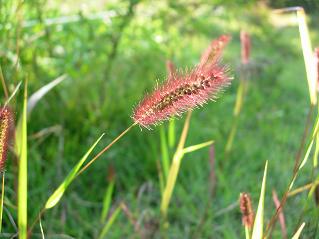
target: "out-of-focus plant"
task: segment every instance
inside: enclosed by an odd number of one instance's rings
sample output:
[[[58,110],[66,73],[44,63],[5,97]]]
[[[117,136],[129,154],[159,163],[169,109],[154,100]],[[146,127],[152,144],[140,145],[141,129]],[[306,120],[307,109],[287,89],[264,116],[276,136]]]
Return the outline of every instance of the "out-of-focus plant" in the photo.
[[[226,159],[231,150],[238,126],[239,117],[242,110],[243,105],[245,97],[248,87],[248,83],[251,73],[250,55],[251,49],[251,42],[249,34],[244,31],[240,31],[241,49],[241,64],[239,67],[239,71],[240,75],[239,80],[239,85],[237,91],[235,104],[233,114],[233,121],[226,144],[225,149],[225,153]]]
[[[302,139],[296,155],[292,177],[289,184],[287,189],[284,194],[280,202],[280,205],[271,219],[267,227],[266,231],[266,235],[272,231],[272,228],[279,215],[279,213],[283,208],[287,200],[289,194],[293,187],[294,183],[297,178],[299,172],[303,168],[307,161],[309,157],[318,134],[319,120],[319,114],[317,114],[317,118],[313,126],[309,141],[306,144],[309,129],[312,123],[312,118],[317,101],[317,66],[314,55],[313,57],[311,42],[307,22],[305,11],[302,7],[292,7],[275,10],[274,13],[277,14],[292,13],[296,14],[297,24],[298,24],[301,43],[302,50],[305,64],[306,73],[308,85],[310,102],[310,106],[308,114]],[[302,156],[304,148],[305,146],[305,153],[303,159]],[[314,167],[316,160],[314,160]],[[317,148],[315,152],[319,149]]]

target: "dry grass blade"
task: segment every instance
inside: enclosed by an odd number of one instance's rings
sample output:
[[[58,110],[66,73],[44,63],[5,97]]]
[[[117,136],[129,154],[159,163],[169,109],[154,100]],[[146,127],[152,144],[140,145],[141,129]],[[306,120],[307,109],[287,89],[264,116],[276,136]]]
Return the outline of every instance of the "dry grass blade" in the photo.
[[[285,219],[283,211],[280,206],[280,202],[278,198],[278,196],[275,190],[273,190],[272,193],[274,203],[276,207],[276,210],[280,211],[278,212],[278,216],[281,228],[282,235],[283,239],[286,239],[287,237],[287,230],[285,222]]]

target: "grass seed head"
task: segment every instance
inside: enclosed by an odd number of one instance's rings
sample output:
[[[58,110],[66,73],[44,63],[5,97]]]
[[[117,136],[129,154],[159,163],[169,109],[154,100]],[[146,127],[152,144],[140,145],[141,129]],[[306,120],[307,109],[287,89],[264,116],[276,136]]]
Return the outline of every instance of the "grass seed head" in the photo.
[[[132,117],[135,123],[148,128],[153,125],[168,119],[174,116],[178,116],[191,109],[202,105],[208,101],[216,99],[217,95],[225,86],[229,85],[231,79],[227,74],[226,67],[220,65],[219,60],[223,50],[226,45],[230,40],[230,36],[223,35],[211,43],[207,50],[202,55],[199,65],[190,71],[183,74],[170,74],[165,82],[144,98],[135,109]]]
[[[12,134],[13,120],[13,115],[11,110],[7,107],[1,107],[0,110],[0,169],[1,173],[4,170],[5,164],[7,157],[8,145],[9,145]]]
[[[251,44],[250,37],[248,33],[244,31],[242,31],[240,32],[241,48],[241,55],[242,63],[245,64],[249,63],[250,54],[251,48]]]
[[[240,194],[240,208],[242,215],[242,221],[243,225],[249,227],[247,228],[252,228],[254,221],[254,211],[253,211],[251,198],[249,194],[244,192]]]

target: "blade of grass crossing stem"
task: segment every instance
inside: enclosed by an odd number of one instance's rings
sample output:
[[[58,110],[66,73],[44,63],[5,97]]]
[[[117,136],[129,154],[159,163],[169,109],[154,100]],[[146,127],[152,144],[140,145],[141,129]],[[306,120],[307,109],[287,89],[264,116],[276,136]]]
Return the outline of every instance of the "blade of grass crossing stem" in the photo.
[[[62,183],[49,198],[46,203],[45,205],[45,209],[49,209],[53,207],[59,202],[62,197],[64,193],[67,188],[76,177],[78,172],[83,164],[87,159],[89,155],[93,150],[104,135],[105,134],[102,134],[91,147],[86,153],[75,166],[70,172],[67,177],[66,177]]]
[[[15,88],[12,94],[11,95],[6,101],[4,105],[4,107],[9,104],[10,100],[11,101],[18,91],[22,83],[21,80]]]
[[[297,15],[299,30],[301,43],[304,59],[306,71],[309,90],[311,105],[315,105],[317,101],[317,94],[316,89],[317,83],[316,74],[316,70],[314,62],[314,58],[312,52],[311,40],[310,39],[309,32],[306,19],[306,15],[304,9],[299,7],[297,11]]]
[[[172,192],[174,187],[179,168],[180,162],[183,156],[182,154],[182,150],[184,147],[188,132],[192,111],[188,111],[184,125],[179,142],[177,148],[177,149],[173,157],[173,160],[170,166],[170,167],[163,194],[161,204],[161,212],[164,218],[165,218],[167,214],[167,210]]]
[[[100,239],[107,238],[105,237],[111,227],[115,221],[121,211],[121,206],[118,206],[112,214],[107,222],[103,228],[99,237],[99,239]]]
[[[106,191],[103,202],[103,207],[101,215],[101,222],[102,224],[105,220],[108,214],[111,203],[113,193],[114,189],[115,182],[114,177],[109,183],[109,184]]]
[[[298,239],[300,236],[303,229],[305,225],[305,223],[302,223],[302,224],[292,238],[293,239]]]
[[[210,146],[215,141],[210,141],[203,143],[185,148],[175,153],[171,167],[169,173],[166,186],[163,195],[163,197],[161,205],[161,211],[164,218],[166,217],[168,208],[174,188],[179,171],[180,165],[184,155],[187,153],[193,152],[203,148],[206,147]]]
[[[298,172],[299,172],[306,163],[308,159],[317,134],[318,134],[319,124],[319,114],[318,114],[316,119],[315,124],[312,131],[310,142],[309,141],[306,148],[306,152],[304,157],[298,168],[298,169],[293,177],[293,178],[289,186],[289,192],[293,186],[294,183],[297,177]]]
[[[170,163],[169,160],[169,153],[166,136],[164,125],[161,125],[160,128],[160,139],[161,151],[162,167],[164,176],[164,180],[168,179],[167,178]]]
[[[1,193],[0,211],[0,234],[2,231],[2,227],[3,211],[4,199],[5,189],[4,184],[5,186],[5,172],[3,172],[2,175]]]
[[[27,239],[27,182],[28,178],[27,171],[27,81],[25,84],[23,107],[22,114],[18,122],[16,133],[16,142],[15,149],[19,159],[18,180],[18,231],[20,239]]]
[[[175,119],[173,118],[171,119],[170,119],[168,127],[168,144],[170,149],[172,149],[175,145],[175,140],[176,136],[175,131]]]
[[[214,143],[214,141],[210,140],[212,141],[209,141],[199,144],[187,147],[188,148],[184,148],[182,152],[184,153],[182,154],[184,154],[196,151],[205,147],[207,147]]]
[[[252,239],[262,239],[263,237],[263,226],[264,208],[264,201],[265,193],[266,181],[267,173],[268,161],[266,161],[263,178],[261,190],[260,195],[259,202],[255,219],[254,224],[252,235]]]

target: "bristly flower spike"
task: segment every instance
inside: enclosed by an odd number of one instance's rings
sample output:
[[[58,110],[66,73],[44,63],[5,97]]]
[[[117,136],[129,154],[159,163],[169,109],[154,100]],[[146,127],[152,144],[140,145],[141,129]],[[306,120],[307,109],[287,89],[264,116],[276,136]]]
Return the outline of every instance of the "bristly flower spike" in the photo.
[[[5,164],[7,157],[8,146],[12,135],[13,119],[13,115],[11,110],[7,107],[1,107],[0,110],[0,172],[4,171]]]
[[[249,194],[244,192],[240,194],[240,208],[242,215],[242,221],[243,225],[251,229],[254,223],[254,212],[252,206],[252,202],[250,197]]]
[[[155,125],[174,116],[178,116],[187,111],[196,107],[201,106],[208,101],[216,99],[218,93],[225,87],[230,84],[231,79],[226,73],[227,71],[225,66],[221,66],[219,62],[222,52],[229,40],[231,36],[223,35],[212,42],[208,48],[203,54],[199,64],[194,69],[187,73],[181,74],[170,74],[164,84],[158,87],[149,95],[144,98],[135,109],[132,117],[135,124],[148,128],[152,125]]]

